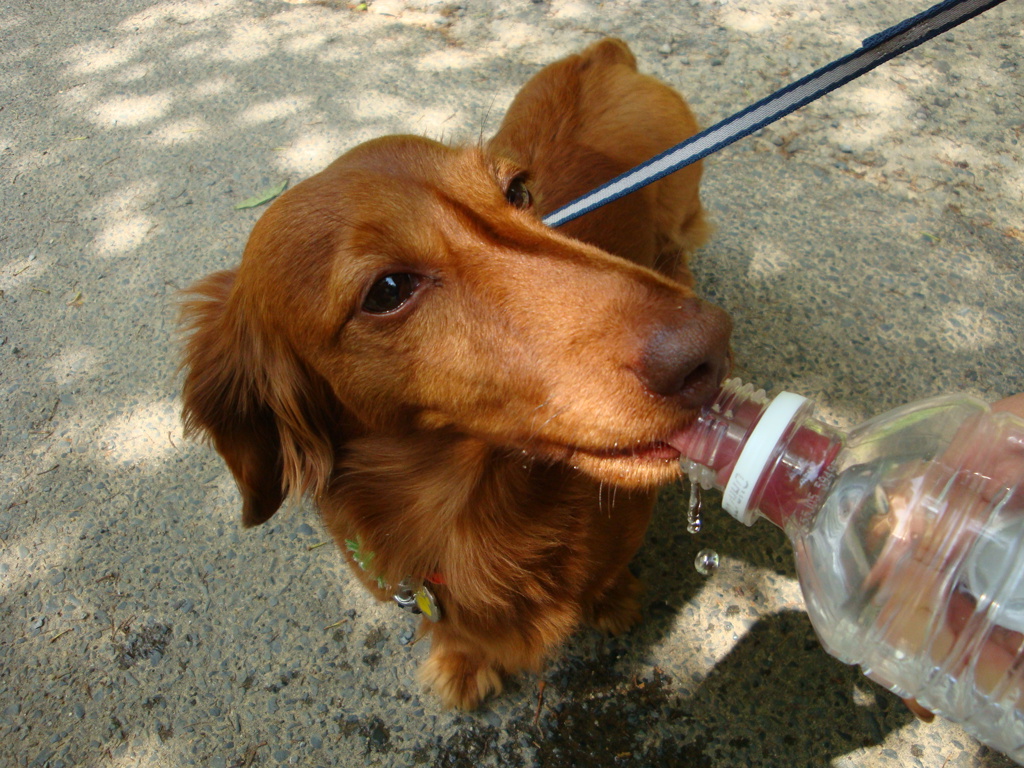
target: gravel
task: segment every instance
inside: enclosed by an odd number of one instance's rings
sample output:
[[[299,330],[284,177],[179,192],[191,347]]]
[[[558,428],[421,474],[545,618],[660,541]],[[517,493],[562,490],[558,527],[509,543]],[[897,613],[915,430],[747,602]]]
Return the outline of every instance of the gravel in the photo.
[[[787,765],[968,767],[1009,765],[949,723],[918,724],[894,697],[824,654],[806,620],[787,542],[772,530],[744,529],[710,512],[699,536],[686,534],[685,497],[667,488],[636,570],[648,582],[644,624],[623,639],[580,632],[539,676],[520,675],[478,713],[444,712],[414,681],[427,644],[414,642],[412,617],[368,597],[354,582],[308,505],[295,505],[256,530],[240,529],[238,493],[217,455],[180,435],[175,295],[198,277],[236,262],[261,208],[236,210],[234,205],[284,181],[294,184],[358,142],[397,131],[468,143],[493,129],[516,90],[539,66],[609,33],[627,39],[646,70],[679,87],[707,125],[857,46],[860,40],[923,8],[910,2],[820,5],[762,0],[506,0],[374,0],[362,7],[335,0],[101,0],[90,3],[0,1],[0,56],[5,72],[0,124],[0,488],[0,764],[9,766],[251,766]],[[962,389],[991,400],[1024,389],[1024,307],[1023,8],[1007,3],[714,157],[706,165],[704,197],[718,231],[693,264],[702,293],[733,313],[737,374],[764,385],[816,398],[828,419],[845,424],[922,396]],[[720,553],[720,568],[706,580],[691,565],[703,547]]]

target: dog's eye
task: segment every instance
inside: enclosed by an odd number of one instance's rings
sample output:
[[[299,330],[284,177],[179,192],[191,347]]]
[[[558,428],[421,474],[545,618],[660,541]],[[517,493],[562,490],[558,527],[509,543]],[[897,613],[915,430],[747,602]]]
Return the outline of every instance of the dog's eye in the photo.
[[[530,192],[523,177],[517,177],[512,180],[507,189],[505,195],[509,203],[520,209],[524,210],[530,207],[532,203],[532,197]]]
[[[377,281],[370,289],[363,301],[362,307],[365,312],[372,314],[384,314],[395,311],[405,304],[415,292],[422,280],[420,276],[407,273],[394,273],[386,276]]]

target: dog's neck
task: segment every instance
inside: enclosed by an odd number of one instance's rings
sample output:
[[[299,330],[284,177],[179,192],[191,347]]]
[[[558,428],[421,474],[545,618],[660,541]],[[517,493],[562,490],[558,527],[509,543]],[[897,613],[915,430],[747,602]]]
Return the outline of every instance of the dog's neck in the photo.
[[[451,432],[413,433],[397,437],[375,436],[350,440],[329,489],[319,501],[321,507],[335,512],[324,517],[347,529],[332,531],[337,538],[360,538],[373,553],[381,571],[377,575],[392,584],[405,576],[444,572],[445,578],[472,549],[458,544],[461,535],[504,544],[510,533],[538,535],[555,521],[545,519],[548,510],[569,498],[589,497],[595,504],[599,495],[598,483],[566,467],[539,462],[518,452],[497,448],[475,438]],[[552,529],[542,535],[559,536]]]
[[[341,493],[350,498],[363,499],[393,521],[394,515],[409,516],[412,526],[428,519],[435,526],[453,525],[468,516],[514,514],[539,488],[548,493],[579,475],[563,467],[537,461],[522,452],[493,446],[476,438],[448,430],[410,433],[398,436],[370,435],[347,442],[327,496],[334,497]],[[394,500],[390,505],[381,504],[383,499]]]

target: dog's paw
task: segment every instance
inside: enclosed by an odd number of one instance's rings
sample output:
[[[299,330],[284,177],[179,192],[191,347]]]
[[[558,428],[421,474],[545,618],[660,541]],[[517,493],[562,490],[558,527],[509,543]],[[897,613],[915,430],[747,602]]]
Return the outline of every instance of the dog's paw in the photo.
[[[599,630],[617,636],[627,631],[641,620],[640,597],[642,590],[642,583],[626,569],[607,593],[591,607],[589,623]]]
[[[419,671],[419,679],[425,688],[438,694],[446,708],[473,709],[492,693],[499,693],[502,689],[502,680],[498,671],[484,660],[459,652],[439,650],[435,647]]]

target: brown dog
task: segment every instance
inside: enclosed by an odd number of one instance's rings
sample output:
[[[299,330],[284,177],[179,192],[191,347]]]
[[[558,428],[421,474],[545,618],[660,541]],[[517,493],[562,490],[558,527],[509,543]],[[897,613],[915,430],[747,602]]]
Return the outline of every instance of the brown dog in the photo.
[[[440,621],[424,623],[433,643],[421,677],[449,705],[472,707],[501,686],[501,675],[537,667],[582,621],[612,632],[623,632],[639,619],[638,582],[627,568],[649,524],[654,486],[678,476],[677,453],[663,442],[711,395],[729,368],[729,320],[722,311],[693,297],[685,256],[705,239],[707,230],[698,196],[699,166],[692,166],[554,232],[539,217],[695,132],[694,118],[681,98],[666,86],[638,72],[627,45],[609,38],[540,71],[516,97],[497,135],[484,147],[451,148],[419,137],[393,136],[362,144],[279,198],[255,225],[239,268],[210,275],[195,286],[182,314],[190,335],[185,353],[184,416],[188,432],[210,436],[239,483],[246,527],[267,521],[288,496],[311,495],[338,544],[351,550],[355,573],[379,599],[390,599],[403,582],[429,612],[439,605]]]

